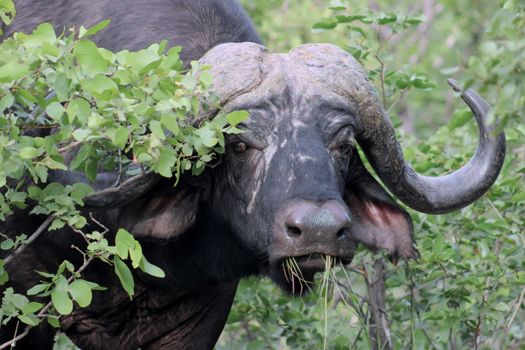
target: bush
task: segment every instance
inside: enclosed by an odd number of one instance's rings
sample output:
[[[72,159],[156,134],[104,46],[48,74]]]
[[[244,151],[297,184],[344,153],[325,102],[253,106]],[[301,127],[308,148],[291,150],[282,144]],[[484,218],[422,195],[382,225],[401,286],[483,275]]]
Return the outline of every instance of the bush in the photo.
[[[239,111],[227,115],[220,112],[216,97],[208,91],[211,81],[210,74],[196,62],[192,62],[191,69],[185,69],[179,58],[180,46],[166,50],[166,42],[152,45],[146,49],[135,52],[126,51],[113,52],[96,46],[89,38],[110,23],[106,21],[95,26],[57,35],[50,24],[41,24],[30,34],[17,33],[0,43],[0,219],[5,220],[30,206],[30,215],[45,215],[48,219],[34,232],[1,232],[0,285],[4,291],[0,311],[0,324],[4,325],[14,318],[19,323],[22,335],[45,319],[55,327],[59,327],[58,316],[72,313],[74,301],[82,308],[91,304],[92,292],[105,288],[81,278],[81,273],[95,258],[112,265],[125,291],[132,297],[134,293],[134,282],[129,266],[159,278],[164,277],[164,272],[147,261],[137,240],[126,231],[120,228],[112,245],[105,236],[107,229],[93,218],[84,216],[79,208],[83,206],[85,197],[93,193],[93,189],[83,182],[65,186],[49,180],[52,171],[77,170],[82,178],[94,181],[101,172],[118,172],[121,180],[150,171],[178,179],[182,172],[189,171],[197,175],[224,150],[224,133],[240,132],[235,126],[247,117],[247,113]],[[83,257],[83,265],[77,266],[66,260],[54,271],[41,271],[42,281],[23,294],[16,293],[9,285],[9,277],[5,267],[15,261],[21,252],[44,231],[59,229],[67,225],[87,242],[87,249],[75,247]],[[1,1],[0,17],[6,23],[14,13],[11,1]],[[214,114],[213,120],[200,117]],[[37,297],[45,302],[30,301]]]

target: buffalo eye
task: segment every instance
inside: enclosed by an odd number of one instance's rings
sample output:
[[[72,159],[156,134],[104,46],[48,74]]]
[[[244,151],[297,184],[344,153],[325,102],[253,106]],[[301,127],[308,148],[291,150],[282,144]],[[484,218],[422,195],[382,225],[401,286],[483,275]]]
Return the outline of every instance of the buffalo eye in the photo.
[[[330,151],[335,154],[341,156],[349,156],[352,152],[354,147],[352,143],[346,142],[330,147]]]
[[[242,153],[246,152],[247,148],[247,147],[246,143],[242,142],[237,142],[232,145],[232,147],[233,151],[238,154],[242,154]]]
[[[341,145],[337,148],[338,152],[342,154],[342,155],[349,156],[353,148],[353,145],[349,143],[345,143]]]

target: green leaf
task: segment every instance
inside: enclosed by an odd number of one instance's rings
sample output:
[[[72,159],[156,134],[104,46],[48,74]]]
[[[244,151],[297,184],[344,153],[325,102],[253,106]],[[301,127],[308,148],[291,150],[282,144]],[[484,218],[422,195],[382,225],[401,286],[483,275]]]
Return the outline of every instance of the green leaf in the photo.
[[[60,329],[60,323],[58,318],[53,316],[48,316],[47,319],[48,323],[53,327],[58,329],[59,327]]]
[[[352,31],[358,33],[365,38],[367,37],[367,33],[361,28],[356,26],[353,26],[349,28]]]
[[[50,157],[47,157],[41,162],[50,169],[67,170],[67,166],[64,163],[60,162],[57,161]]]
[[[4,83],[20,79],[24,77],[29,73],[29,69],[25,65],[18,63],[14,61],[10,61],[0,66],[0,82]]]
[[[142,258],[142,247],[139,245],[141,244],[134,239],[133,240],[133,247],[130,247],[129,252],[129,256],[131,260],[131,266],[135,269],[140,266],[140,261]]]
[[[149,125],[151,130],[153,134],[159,138],[159,139],[164,140],[165,138],[164,130],[163,130],[161,122],[157,120],[152,120]]]
[[[414,17],[412,18],[408,18],[404,21],[407,23],[411,25],[417,25],[423,22],[424,22],[424,18],[418,18]]]
[[[69,91],[69,82],[67,77],[66,74],[62,73],[57,73],[57,75],[55,81],[54,90],[59,100],[60,101],[64,101],[68,99]]]
[[[449,124],[449,130],[453,130],[464,125],[469,121],[473,119],[473,115],[471,111],[467,109],[464,109],[457,111],[453,116]]]
[[[165,114],[161,116],[161,120],[160,121],[163,127],[165,128],[175,135],[177,135],[178,131],[179,131],[179,127],[177,119],[175,115]]]
[[[521,192],[520,192],[512,196],[511,201],[513,203],[519,203],[525,201],[525,191]]]
[[[42,152],[39,150],[33,147],[24,147],[20,149],[18,153],[19,157],[23,159],[31,159],[39,156]]]
[[[129,250],[134,248],[135,244],[135,240],[134,238],[127,230],[120,228],[117,233],[115,239],[115,243],[118,254],[122,259],[127,259]]]
[[[229,124],[235,127],[240,123],[247,120],[249,116],[249,112],[242,110],[238,111],[236,111],[226,114],[226,118]]]
[[[132,247],[129,251],[130,258],[132,263],[132,267],[135,269],[139,267],[140,266],[140,262],[143,256],[142,253],[142,248],[140,244],[136,241],[134,241],[134,247]]]
[[[76,129],[72,134],[75,140],[80,141],[85,141],[91,133],[91,130],[87,129]]]
[[[30,326],[37,326],[40,322],[36,316],[31,314],[29,315],[19,315],[18,318],[20,321]]]
[[[116,131],[115,133],[114,140],[115,145],[120,148],[124,148],[126,145],[128,141],[129,136],[129,132],[128,128],[124,126],[120,126]]]
[[[16,12],[15,6],[12,0],[0,0],[0,19],[4,24],[9,25],[11,24]],[[0,30],[0,36],[2,33],[1,28]]]
[[[119,279],[123,288],[131,298],[134,293],[134,281],[133,276],[130,270],[126,264],[118,256],[114,256],[114,266],[115,272]]]
[[[38,48],[42,47],[46,43],[55,43],[57,39],[56,34],[53,27],[50,23],[43,23],[38,25],[36,29],[33,31],[31,35],[26,38],[25,42],[25,46],[32,48]]]
[[[64,227],[65,223],[63,220],[56,218],[58,219],[53,220],[53,221],[49,228],[50,231],[56,230],[61,228]]]
[[[11,239],[7,239],[1,242],[0,247],[2,250],[9,250],[13,248],[15,244],[13,240]]]
[[[49,116],[55,120],[59,120],[61,118],[65,111],[64,107],[58,102],[51,102],[46,108],[46,112]]]
[[[81,98],[76,98],[71,100],[66,108],[66,112],[68,116],[69,122],[71,123],[77,118],[81,123],[85,124],[91,112],[91,108],[89,103],[85,99]]]
[[[47,168],[41,165],[36,165],[34,169],[35,172],[41,182],[43,183],[47,182],[48,170]]]
[[[37,273],[43,277],[48,278],[53,278],[56,276],[54,275],[46,272],[40,271],[36,271]]]
[[[199,136],[200,140],[205,146],[210,148],[214,146],[218,143],[218,138],[216,137],[216,133],[215,131],[211,129],[209,124],[207,124],[194,132],[198,136]]]
[[[434,241],[434,243],[432,249],[432,253],[436,255],[441,253],[441,252],[443,248],[443,237],[442,235],[438,235]]]
[[[4,91],[2,92],[6,95],[1,98],[0,99],[0,112],[1,112],[12,106],[15,101],[15,99],[13,95],[8,91]]]
[[[183,78],[181,82],[184,88],[191,90],[195,89],[195,88],[197,84],[197,82],[196,77],[190,74],[186,74]]]
[[[83,70],[89,74],[90,76],[94,76],[98,74],[103,74],[107,71],[109,64],[102,56],[99,52],[97,46],[92,42],[85,39],[81,39],[75,46],[73,50],[73,55],[76,60]]]
[[[35,312],[40,310],[43,306],[43,304],[38,302],[29,302],[22,307],[21,311],[25,314],[30,314],[35,313]]]
[[[113,94],[118,93],[118,88],[115,82],[110,78],[106,76],[102,75],[97,75],[93,78],[84,80],[81,83],[82,87],[87,91],[91,93],[98,98],[106,100],[106,93]]]
[[[73,309],[73,304],[67,292],[54,289],[51,293],[51,297],[52,303],[54,307],[57,311],[59,313],[62,315],[67,315],[71,313]]]
[[[160,278],[164,278],[165,274],[163,270],[159,267],[147,261],[147,260],[143,255],[141,261],[140,259],[140,264],[139,266],[142,271],[152,276]]]
[[[435,166],[435,165],[436,164],[429,160],[424,160],[426,161],[420,162],[417,164],[415,166],[416,171],[419,172],[424,173]]]
[[[76,169],[89,157],[91,150],[92,146],[89,144],[83,144],[80,148],[75,158],[74,159],[70,164],[70,168],[72,169]],[[79,136],[82,137],[83,135]]]
[[[431,81],[424,77],[417,77],[413,79],[411,79],[410,83],[415,87],[419,89],[434,89],[436,85]]]
[[[98,284],[94,282],[84,280],[84,284],[85,283],[89,286],[91,290],[99,291],[103,291],[107,289],[106,287],[103,287]]]
[[[89,180],[93,182],[97,180],[96,179],[98,171],[98,162],[97,160],[89,157],[85,163],[85,166],[84,171]]]
[[[199,77],[200,80],[206,87],[211,85],[212,81],[212,76],[210,73],[206,72],[202,72]]]
[[[379,25],[383,25],[391,23],[396,22],[397,18],[398,17],[394,14],[387,14],[389,15],[384,14],[379,18],[377,22]]]
[[[36,295],[41,293],[45,291],[50,285],[49,283],[41,283],[43,284],[38,284],[32,287],[26,292],[28,296],[29,295]]]
[[[358,20],[356,21],[360,21],[367,18],[363,15],[355,15],[351,16],[343,15],[335,15],[336,18],[339,23],[348,23]]]
[[[495,310],[507,313],[508,312],[511,310],[511,307],[507,304],[503,302],[498,302],[494,307]]]
[[[93,193],[94,193],[94,189],[89,185],[84,183],[76,183],[72,185],[71,184],[70,190],[71,188],[70,194],[71,198],[78,204],[82,204],[83,198]]]
[[[22,88],[20,88],[15,92],[15,96],[17,100],[26,100],[22,102],[25,103],[23,104],[29,105],[29,103],[37,103],[38,101],[29,91]]]
[[[158,161],[154,166],[154,170],[162,176],[169,178],[172,176],[172,169],[176,163],[177,159],[175,152],[169,147],[165,147],[160,151],[160,155]]]
[[[87,29],[83,27],[80,28],[79,33],[79,38],[87,37],[92,36],[99,32],[101,30],[108,26],[110,24],[110,20],[108,19],[107,19]]]
[[[83,280],[79,279],[73,281],[69,286],[69,292],[73,300],[77,302],[80,307],[87,307],[91,302],[92,298],[92,294],[90,286]]]
[[[318,22],[314,23],[314,24],[312,27],[312,28],[317,29],[332,29],[336,28],[338,24],[338,20],[334,18],[330,17],[322,19]]]

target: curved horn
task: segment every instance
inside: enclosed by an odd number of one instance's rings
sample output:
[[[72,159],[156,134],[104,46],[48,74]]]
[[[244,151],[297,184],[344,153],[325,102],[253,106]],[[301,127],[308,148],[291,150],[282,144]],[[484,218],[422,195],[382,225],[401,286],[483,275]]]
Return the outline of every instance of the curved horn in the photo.
[[[94,188],[96,192],[84,198],[84,206],[92,208],[112,208],[121,206],[143,195],[155,185],[160,180],[160,175],[148,171],[129,178],[117,185],[119,181],[117,173],[109,173],[107,172],[98,174],[95,182],[90,183],[84,173],[76,171],[54,171],[49,174],[49,182],[58,182],[64,185],[68,185],[80,182],[89,184]]]
[[[431,177],[420,175],[415,171],[404,161],[401,148],[395,137],[395,131],[377,99],[375,107],[369,104],[361,105],[359,112],[362,121],[375,124],[373,131],[368,128],[372,125],[360,125],[361,130],[357,138],[372,166],[383,182],[393,194],[410,207],[420,212],[440,214],[459,209],[471,203],[480,197],[489,189],[496,179],[501,169],[505,155],[505,136],[503,132],[493,136],[495,126],[487,126],[487,116],[490,111],[490,105],[473,90],[469,89],[460,95],[473,112],[480,132],[479,143],[475,153],[467,164],[450,174],[438,177]],[[461,91],[456,81],[449,79],[448,82],[455,91]]]
[[[159,181],[160,176],[152,172],[147,172],[133,176],[117,186],[105,188],[90,195],[85,198],[84,199],[85,206],[99,208],[117,207],[125,204],[143,195],[155,185]]]

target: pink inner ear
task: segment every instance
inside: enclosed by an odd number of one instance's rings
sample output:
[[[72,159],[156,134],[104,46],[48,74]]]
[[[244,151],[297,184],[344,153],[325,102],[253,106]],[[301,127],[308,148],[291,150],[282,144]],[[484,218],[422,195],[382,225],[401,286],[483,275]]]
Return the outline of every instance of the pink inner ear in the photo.
[[[398,210],[388,205],[380,203],[376,203],[366,200],[362,200],[364,201],[360,202],[363,214],[370,222],[376,226],[387,228],[388,227],[397,227],[401,230],[409,231],[410,229],[405,216]]]
[[[352,237],[366,246],[371,249],[386,249],[394,259],[399,256],[405,258],[417,258],[418,254],[413,245],[412,234],[412,226],[410,220],[406,214],[399,209],[387,203],[377,201],[367,198],[360,197],[348,192],[346,198],[351,210],[353,219],[350,231]]]

